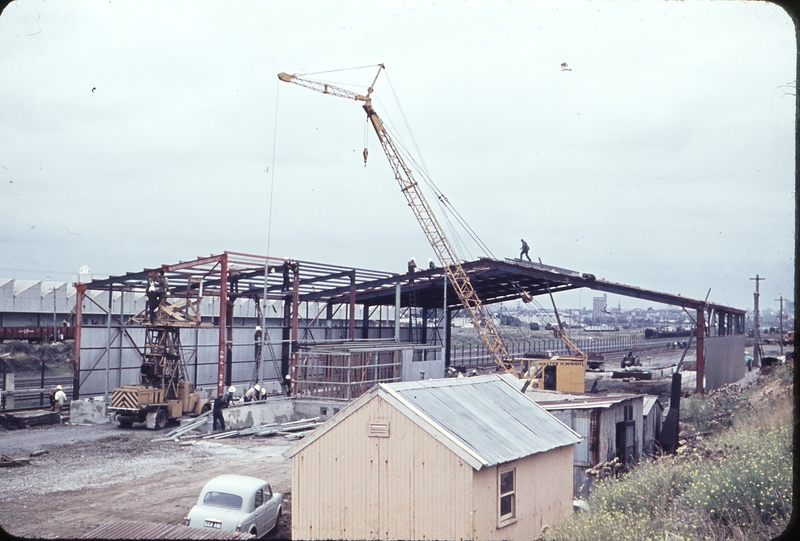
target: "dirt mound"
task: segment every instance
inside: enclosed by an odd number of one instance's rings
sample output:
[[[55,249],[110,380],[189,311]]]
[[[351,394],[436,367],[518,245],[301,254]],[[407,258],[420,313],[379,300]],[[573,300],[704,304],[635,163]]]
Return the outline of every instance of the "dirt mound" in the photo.
[[[0,345],[0,354],[6,365],[6,369],[16,373],[29,372],[40,372],[43,362],[48,370],[56,372],[61,371],[71,372],[74,356],[73,343],[56,342],[48,344],[32,344],[25,341],[10,341]]]

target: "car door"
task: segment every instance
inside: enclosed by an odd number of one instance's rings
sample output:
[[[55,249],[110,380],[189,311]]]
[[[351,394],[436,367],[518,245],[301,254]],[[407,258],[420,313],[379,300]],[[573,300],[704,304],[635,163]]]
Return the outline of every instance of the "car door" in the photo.
[[[259,537],[265,533],[266,533],[267,523],[265,499],[265,487],[261,487],[255,492],[254,509],[254,521]]]
[[[278,506],[271,490],[271,487],[268,483],[264,488],[264,502],[266,522],[266,528],[271,529],[275,524],[278,512]]]

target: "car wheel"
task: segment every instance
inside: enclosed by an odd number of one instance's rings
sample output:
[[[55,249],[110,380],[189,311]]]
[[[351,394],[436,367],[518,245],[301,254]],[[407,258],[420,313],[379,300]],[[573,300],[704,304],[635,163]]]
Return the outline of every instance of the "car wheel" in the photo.
[[[207,403],[202,406],[201,411],[200,413],[203,414],[208,413],[206,412],[210,411],[211,407],[209,403]]]
[[[156,415],[155,422],[155,429],[160,430],[166,427],[167,421],[167,412],[163,409],[159,409]]]
[[[277,528],[281,517],[282,511],[282,510],[280,507],[274,524],[271,531]]]
[[[254,536],[252,537],[258,538],[257,531],[256,527],[254,526],[250,528],[249,533]]]
[[[127,429],[127,428],[131,428],[133,424],[133,421],[120,421],[119,423],[119,427]]]

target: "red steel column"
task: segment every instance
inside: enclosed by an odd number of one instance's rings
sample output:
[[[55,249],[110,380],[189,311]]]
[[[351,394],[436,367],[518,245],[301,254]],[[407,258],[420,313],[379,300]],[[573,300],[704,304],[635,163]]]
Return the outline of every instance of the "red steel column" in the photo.
[[[697,318],[696,331],[697,335],[696,356],[696,392],[703,396],[704,393],[704,386],[703,384],[705,372],[704,345],[705,327],[705,307],[702,307],[697,310]]]
[[[226,331],[227,309],[227,289],[228,257],[226,252],[221,256],[220,263],[219,302],[219,317],[218,321],[219,327],[218,360],[218,370],[217,395],[223,394],[225,389],[224,385],[224,381],[226,362]]]
[[[86,284],[76,284],[76,303],[74,341],[73,381],[72,400],[79,400],[80,390],[80,363],[82,316],[82,305],[86,289]]]

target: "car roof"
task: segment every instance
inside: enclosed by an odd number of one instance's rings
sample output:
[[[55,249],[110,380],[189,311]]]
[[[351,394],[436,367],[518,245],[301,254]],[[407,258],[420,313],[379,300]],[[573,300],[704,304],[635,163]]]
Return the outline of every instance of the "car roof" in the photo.
[[[216,477],[206,483],[203,489],[204,492],[209,491],[221,491],[238,494],[245,492],[254,491],[269,483],[265,480],[248,476],[232,474],[225,474]]]

